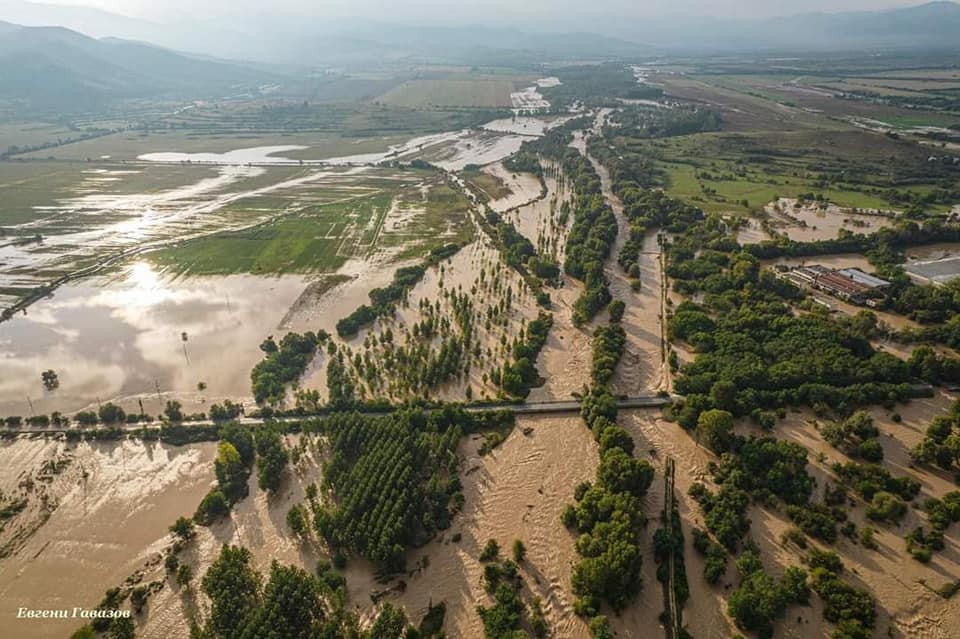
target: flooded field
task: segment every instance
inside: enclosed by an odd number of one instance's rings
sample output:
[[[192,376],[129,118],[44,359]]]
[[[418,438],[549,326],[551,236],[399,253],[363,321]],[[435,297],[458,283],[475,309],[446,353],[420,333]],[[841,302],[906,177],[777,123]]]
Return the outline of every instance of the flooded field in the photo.
[[[223,166],[217,175],[160,192],[116,193],[111,189],[86,190],[53,203],[39,219],[8,227],[10,233],[32,240],[0,242],[0,294],[7,293],[6,301],[67,275],[81,274],[124,258],[192,238],[223,231],[244,229],[261,224],[282,212],[273,197],[310,197],[313,204],[355,194],[349,187],[359,185],[357,176],[364,168],[317,170],[236,166]]]
[[[523,597],[539,596],[553,636],[585,639],[590,636],[585,622],[573,613],[573,596],[570,591],[570,567],[575,560],[574,537],[562,525],[559,514],[572,498],[572,485],[593,478],[598,461],[595,441],[578,417],[524,417],[504,443],[487,456],[478,456],[479,438],[463,440],[460,450],[465,502],[450,528],[425,546],[410,552],[407,563],[411,570],[404,578],[406,590],[388,595],[384,600],[403,607],[411,620],[419,621],[430,603],[446,602],[445,629],[450,637],[480,637],[483,631],[475,606],[489,601],[481,582],[483,567],[477,557],[488,539],[496,539],[504,549],[520,538],[528,549],[522,572],[525,583]],[[215,557],[221,543],[243,543],[253,552],[258,569],[267,570],[272,560],[300,565],[310,571],[327,552],[314,542],[300,543],[291,535],[285,521],[287,509],[304,499],[306,485],[319,479],[317,460],[308,454],[278,494],[269,498],[257,489],[253,479],[250,496],[239,503],[230,520],[201,531],[188,556],[199,579]],[[167,587],[151,600],[147,620],[137,631],[145,639],[186,639],[189,633],[183,620],[192,614],[194,602]],[[345,571],[349,593],[348,607],[368,617],[373,610],[370,593],[384,588],[368,562],[351,558]]]
[[[48,609],[97,606],[107,588],[116,587],[159,557],[159,553],[169,542],[168,526],[181,516],[189,516],[214,480],[213,467],[216,445],[212,443],[179,448],[154,443],[126,442],[78,444],[32,439],[0,442],[0,489],[6,494],[26,495],[29,507],[8,522],[0,535],[5,553],[0,563],[0,613],[4,616],[3,635],[25,639],[65,638],[82,624],[79,619],[37,621],[16,619],[16,608]]]
[[[249,164],[292,163],[297,161],[282,157],[276,157],[276,154],[288,151],[303,150],[309,147],[297,145],[282,145],[278,146],[267,146],[233,150],[225,153],[195,153],[167,152],[149,153],[140,155],[138,159],[151,162],[181,163],[204,163],[229,165],[234,164]]]
[[[532,111],[548,109],[551,105],[537,89],[557,86],[561,84],[560,80],[555,77],[548,77],[537,80],[535,85],[511,94],[511,99],[514,109],[520,111]]]
[[[562,525],[559,514],[571,499],[570,487],[593,477],[597,461],[596,446],[589,431],[578,417],[554,418],[521,418],[510,437],[492,454],[484,458],[469,455],[465,462],[465,506],[449,532],[462,534],[462,541],[455,545],[446,539],[425,548],[430,566],[418,579],[423,581],[400,601],[410,610],[425,608],[430,599],[447,601],[447,628],[450,636],[473,637],[483,633],[475,606],[488,600],[481,584],[482,566],[477,558],[487,539],[496,539],[504,549],[516,539],[522,539],[528,550],[524,568],[525,596],[535,595],[542,599],[544,611],[554,636],[576,638],[589,636],[586,624],[572,612],[573,596],[570,590],[570,568],[575,559],[574,538]]]
[[[892,226],[893,218],[891,212],[873,211],[840,207],[833,204],[803,203],[791,198],[782,198],[766,206],[766,211],[771,217],[771,228],[786,234],[790,239],[805,242],[837,238],[841,229],[860,234],[870,234],[880,229]]]
[[[440,211],[429,195],[438,183],[425,184],[423,174],[369,167],[382,160],[424,158],[447,170],[489,164],[511,183],[511,198],[497,204],[509,208],[536,199],[541,189],[535,178],[507,174],[497,162],[517,150],[523,141],[564,120],[518,116],[507,123],[492,122],[489,129],[454,131],[417,137],[387,147],[383,152],[326,158],[323,164],[364,166],[314,166],[295,158],[308,147],[300,144],[276,144],[213,152],[157,151],[140,155],[140,162],[115,169],[89,169],[80,183],[66,188],[56,200],[37,206],[38,217],[7,228],[18,236],[36,236],[35,242],[0,241],[0,300],[7,305],[53,282],[60,287],[0,327],[0,414],[26,415],[55,411],[72,412],[111,400],[156,415],[167,399],[178,399],[188,411],[201,411],[218,400],[250,401],[249,370],[262,355],[256,346],[268,335],[289,330],[333,330],[337,320],[365,301],[370,289],[387,284],[394,266],[383,268],[400,254],[413,255],[426,238],[460,237],[463,211]],[[46,391],[38,380],[41,370],[57,370],[61,383],[57,391]],[[175,175],[158,189],[149,188],[151,173]],[[298,219],[313,216],[316,223],[297,230]],[[323,258],[310,262],[314,248]],[[145,185],[137,192],[128,182]]]
[[[257,345],[274,331],[308,282],[303,276],[261,277],[249,275],[170,279],[146,262],[134,262],[109,278],[89,279],[60,288],[51,298],[42,300],[0,326],[0,414],[31,415],[31,406],[36,413],[72,412],[112,400],[138,413],[140,401],[147,413],[158,414],[167,399],[177,398],[190,410],[205,410],[206,405],[226,398],[251,403],[249,370],[263,356]],[[44,390],[39,372],[50,369],[57,371],[61,386],[54,391]],[[203,391],[197,390],[200,382],[207,386]]]
[[[742,245],[755,244],[771,239],[771,236],[762,227],[761,223],[757,219],[749,218],[737,229],[737,234],[736,238],[738,243]]]
[[[864,255],[849,253],[821,255],[807,257],[786,257],[760,261],[764,265],[782,265],[792,267],[817,264],[830,269],[836,269],[857,268],[869,274],[875,270]]]
[[[877,596],[879,617],[876,627],[887,636],[903,639],[918,637],[944,639],[951,636],[948,629],[960,622],[960,605],[954,600],[944,600],[932,590],[954,580],[960,568],[959,540],[955,530],[947,534],[945,550],[936,552],[932,561],[926,565],[904,556],[904,534],[919,525],[928,525],[925,516],[912,509],[900,525],[877,527],[878,550],[872,551],[843,538],[831,547],[848,566],[847,575],[855,584],[866,587]],[[659,468],[668,456],[677,463],[677,493],[686,545],[685,558],[691,595],[684,609],[684,621],[693,636],[711,639],[725,639],[735,631],[726,614],[725,597],[736,580],[732,564],[716,586],[710,586],[702,579],[703,559],[691,545],[691,529],[705,527],[699,505],[686,494],[693,481],[710,482],[707,464],[716,458],[680,428],[647,411],[623,411],[621,420],[636,442],[639,453]],[[928,496],[939,496],[954,488],[947,476],[918,470],[910,463],[909,450],[920,441],[931,418],[946,411],[952,398],[942,397],[918,400],[895,407],[903,421],[894,422],[892,412],[877,408],[869,410],[881,432],[880,439],[884,449],[884,464],[894,475],[906,475],[921,481],[921,502]],[[821,488],[833,479],[830,464],[848,459],[824,441],[815,428],[816,419],[809,410],[791,412],[776,428],[776,437],[799,443],[810,450],[808,469]],[[782,542],[781,537],[792,525],[784,514],[755,505],[751,507],[751,538],[758,543],[767,572],[778,576],[787,565],[800,565],[800,550]],[[662,607],[659,589],[655,587],[655,565],[644,563],[644,589],[638,601],[617,618],[615,625],[629,636],[630,629],[653,624]],[[784,618],[777,622],[776,636],[812,639],[829,635],[829,626],[822,619],[822,603],[814,597],[811,607],[791,607]],[[652,515],[663,506],[659,478],[645,499],[645,511]],[[847,512],[858,528],[869,524],[862,501]],[[743,433],[760,434],[754,426],[744,427]],[[652,543],[653,524],[647,532],[647,543]]]
[[[922,247],[912,248],[907,251],[908,262],[903,266],[907,273],[924,284],[929,283],[942,285],[960,276],[960,245],[945,243]]]
[[[518,151],[526,136],[513,134],[502,134],[491,131],[481,130],[477,132],[470,132],[458,138],[449,140],[445,143],[429,147],[416,154],[416,158],[425,160],[448,171],[458,171],[469,165],[482,165],[499,161]]]
[[[491,131],[529,136],[541,136],[554,127],[564,124],[575,116],[569,115],[552,116],[548,115],[534,116],[523,115],[521,111],[510,118],[499,119],[488,122],[481,128]]]
[[[448,401],[461,401],[472,398],[494,398],[502,391],[492,378],[493,370],[509,357],[509,341],[529,321],[536,318],[538,310],[534,298],[517,272],[506,265],[493,244],[486,236],[482,236],[427,272],[392,316],[381,318],[349,339],[334,338],[343,346],[359,397],[404,400],[426,397]],[[424,351],[437,358],[441,349],[449,348],[450,339],[465,340],[464,323],[423,336],[419,329],[439,317],[455,317],[454,297],[469,295],[470,341],[463,346],[467,367],[424,386],[415,372],[404,370],[402,360]],[[316,390],[326,398],[326,357],[317,357],[301,385]],[[370,368],[356,365],[358,361],[374,363],[375,374],[371,375]],[[509,304],[502,303],[505,297],[511,300]]]
[[[955,529],[946,532],[946,549],[934,553],[931,563],[925,564],[906,557],[904,535],[919,525],[929,525],[925,515],[910,508],[903,521],[897,525],[877,527],[878,550],[873,551],[848,541],[838,542],[836,550],[850,567],[854,581],[868,588],[877,597],[879,617],[877,627],[888,636],[899,639],[928,638],[945,639],[951,635],[950,629],[960,623],[960,603],[953,599],[945,600],[931,590],[954,580],[960,569],[960,539]],[[934,417],[946,412],[953,398],[938,394],[935,398],[914,400],[894,408],[903,421],[894,421],[893,412],[874,407],[869,411],[881,433],[879,439],[884,449],[884,465],[895,475],[906,475],[919,481],[921,485],[920,504],[929,496],[941,496],[955,487],[950,479],[941,473],[918,470],[911,462],[908,452],[923,438],[926,427]],[[825,442],[815,428],[817,420],[809,411],[792,412],[777,428],[779,436],[801,444],[810,450],[810,472],[821,486],[833,477],[829,466],[836,461],[846,461],[845,456]],[[781,514],[763,513],[754,519],[764,532],[756,536],[769,541],[771,554],[779,562],[789,561],[792,550],[772,545],[790,524]],[[870,523],[864,515],[863,503],[856,499],[857,507],[848,509],[848,514],[859,528]],[[820,636],[805,629],[805,633],[790,636]],[[819,615],[815,615],[811,626],[816,626]]]

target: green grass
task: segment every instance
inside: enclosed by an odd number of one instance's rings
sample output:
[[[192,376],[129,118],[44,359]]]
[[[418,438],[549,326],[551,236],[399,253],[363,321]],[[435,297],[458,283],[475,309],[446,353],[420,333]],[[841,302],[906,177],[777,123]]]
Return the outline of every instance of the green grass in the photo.
[[[400,258],[419,256],[436,247],[449,242],[464,242],[472,236],[472,226],[467,216],[469,207],[465,198],[430,171],[419,170],[368,175],[291,193],[278,193],[240,200],[229,205],[225,212],[234,219],[257,219],[266,210],[273,211],[273,220],[242,231],[226,231],[187,241],[152,252],[147,257],[159,267],[176,275],[219,275],[237,273],[267,274],[298,273],[335,273],[348,259],[370,257],[382,249],[399,249]],[[395,222],[387,229],[386,220],[391,211],[402,223]],[[426,183],[426,196],[420,188],[423,179]]]
[[[499,199],[510,195],[511,191],[506,185],[503,180],[496,176],[478,169],[470,171],[464,171],[463,176],[475,187],[493,200]]]
[[[151,254],[150,259],[163,268],[178,274],[205,275],[245,272],[259,274],[306,273],[330,273],[335,271],[350,257],[361,256],[374,245],[375,235],[390,204],[391,194],[378,193],[351,201],[314,206],[244,231],[225,232],[186,242]]]
[[[960,125],[960,116],[943,113],[916,111],[918,112],[900,114],[882,115],[875,118],[876,120],[884,122],[894,127],[906,128],[928,126],[947,127],[951,125]]]
[[[650,141],[630,140],[630,146],[652,160],[663,175],[662,182],[668,193],[694,203],[711,212],[746,213],[757,210],[777,197],[792,197],[806,193],[820,193],[836,204],[845,207],[891,209],[903,208],[888,201],[887,194],[892,189],[923,194],[938,186],[950,187],[946,182],[936,183],[931,179],[926,159],[929,152],[912,143],[862,131],[833,129],[821,131],[760,131],[747,134],[712,133]],[[947,210],[943,205],[933,210]]]
[[[733,180],[697,180],[695,167],[685,164],[663,163],[668,179],[667,192],[673,196],[692,202],[709,212],[746,213],[759,208],[779,197],[795,197],[801,194],[813,192],[824,194],[831,202],[843,207],[888,209],[891,205],[882,198],[855,191],[829,188],[817,188],[812,180],[792,178],[760,173],[753,174],[748,178]],[[700,184],[717,192],[705,193]],[[747,207],[742,204],[743,200],[747,200]],[[770,184],[768,180],[774,180],[776,184]]]
[[[122,195],[141,193],[154,193],[193,183],[218,174],[216,167],[165,165],[142,167],[118,164],[96,163],[71,163],[40,161],[0,161],[0,226],[21,224],[41,219],[52,214],[42,208],[54,206],[62,200],[81,196],[80,190],[95,185],[98,193]],[[97,170],[124,171],[123,178],[113,182],[91,182],[99,177]]]

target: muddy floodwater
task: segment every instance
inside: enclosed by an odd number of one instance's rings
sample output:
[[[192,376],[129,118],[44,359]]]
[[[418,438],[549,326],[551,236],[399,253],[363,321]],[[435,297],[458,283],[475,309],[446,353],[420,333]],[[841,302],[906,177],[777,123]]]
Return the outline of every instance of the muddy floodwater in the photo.
[[[107,589],[118,585],[156,558],[170,539],[168,528],[179,516],[190,516],[214,480],[212,462],[216,452],[216,443],[178,447],[138,442],[70,443],[32,439],[0,442],[0,488],[5,494],[26,496],[29,506],[7,523],[0,537],[6,556],[0,559],[0,636],[21,639],[62,639],[84,624],[78,619],[16,620],[16,611],[21,607],[34,609],[93,608],[99,603]],[[45,498],[46,510],[39,504]]]
[[[574,613],[570,579],[571,566],[576,562],[575,536],[563,526],[560,516],[564,507],[572,501],[573,486],[594,478],[598,461],[597,444],[579,417],[531,416],[518,419],[517,427],[498,448],[484,457],[477,454],[482,437],[464,438],[459,449],[465,503],[449,528],[423,547],[409,551],[407,562],[410,572],[402,577],[407,586],[404,592],[394,592],[384,599],[403,608],[411,620],[419,621],[430,603],[446,602],[445,628],[449,637],[468,639],[483,637],[483,628],[475,606],[492,604],[482,585],[483,564],[477,559],[487,539],[496,539],[502,548],[509,548],[515,539],[521,539],[528,550],[521,571],[524,581],[522,596],[526,601],[539,596],[553,637],[587,639],[590,635],[586,623]],[[286,513],[293,504],[304,501],[305,486],[320,479],[319,460],[309,451],[293,470],[277,495],[264,495],[251,477],[250,496],[238,503],[230,519],[201,530],[185,556],[199,580],[216,557],[222,543],[240,543],[251,549],[257,569],[268,572],[272,559],[314,570],[318,559],[326,557],[325,549],[312,542],[300,543],[287,528]],[[192,609],[189,600],[170,587],[151,599],[147,618],[137,631],[142,639],[187,639],[189,631],[185,620]],[[348,606],[369,620],[375,613],[370,594],[387,586],[377,580],[375,568],[363,559],[351,558],[344,572],[349,592]],[[645,621],[656,626],[655,616]],[[660,601],[658,592],[650,598]]]
[[[223,153],[191,153],[165,152],[151,153],[140,155],[138,159],[155,162],[190,162],[224,164],[268,163],[275,162],[295,162],[287,158],[275,156],[280,153],[306,149],[307,147],[296,145],[280,145],[278,146],[270,146],[245,148]]]
[[[31,415],[31,407],[38,415],[56,410],[66,413],[94,406],[99,401],[117,400],[128,410],[138,410],[140,400],[148,414],[158,414],[167,399],[178,398],[188,410],[203,411],[208,404],[225,398],[250,402],[250,369],[263,356],[257,345],[277,329],[286,312],[307,285],[304,276],[262,277],[247,275],[170,279],[157,272],[148,262],[135,262],[109,278],[96,278],[65,286],[0,326],[0,415]],[[44,389],[39,375],[50,368],[57,372],[61,386],[52,392]],[[207,388],[198,391],[201,381]]]
[[[870,234],[893,225],[894,212],[845,208],[830,204],[803,203],[791,198],[781,198],[766,207],[771,226],[778,231],[784,233],[792,240],[807,242],[837,238],[842,229],[857,234]]]
[[[945,284],[960,277],[960,243],[939,243],[923,247],[910,248],[907,252],[908,260],[904,267],[908,274],[925,283]]]

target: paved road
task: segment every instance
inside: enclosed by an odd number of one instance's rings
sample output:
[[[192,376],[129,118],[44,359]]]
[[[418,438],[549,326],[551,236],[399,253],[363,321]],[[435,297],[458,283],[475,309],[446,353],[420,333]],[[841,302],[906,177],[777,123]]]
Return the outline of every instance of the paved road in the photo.
[[[466,412],[480,412],[494,410],[508,410],[516,414],[551,414],[580,413],[581,403],[575,400],[561,400],[557,401],[493,404],[463,407]],[[648,394],[632,397],[617,399],[618,408],[624,409],[639,408],[656,408],[668,405],[680,397],[675,395],[666,397],[654,394]],[[298,416],[279,417],[268,420],[263,418],[243,417],[233,420],[243,425],[256,426],[268,421],[283,422],[294,422],[324,416],[324,413]],[[59,434],[82,429],[75,426],[66,428],[58,427],[23,427],[16,429],[2,429],[2,433],[33,434]],[[145,428],[157,428],[165,424],[161,420],[145,423],[118,425],[123,430],[135,431]],[[209,426],[215,423],[211,420],[201,420],[197,421],[184,422],[184,426]]]

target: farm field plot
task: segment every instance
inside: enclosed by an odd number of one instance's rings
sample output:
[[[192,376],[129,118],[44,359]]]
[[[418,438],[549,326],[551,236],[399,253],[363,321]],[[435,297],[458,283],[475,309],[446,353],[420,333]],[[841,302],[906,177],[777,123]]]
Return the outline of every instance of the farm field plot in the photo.
[[[725,120],[735,129],[769,128],[775,120],[781,120],[780,129],[810,126],[823,129],[842,128],[841,121],[852,117],[874,119],[902,128],[929,126],[948,127],[960,121],[957,111],[956,79],[936,74],[928,78],[921,72],[908,78],[893,79],[862,75],[827,74],[821,71],[814,75],[782,74],[775,73],[703,75],[695,74],[682,77],[662,74],[653,76],[671,95],[705,101],[725,110]],[[833,120],[821,116],[832,116]]]
[[[225,152],[240,148],[281,145],[296,145],[308,148],[289,156],[293,159],[313,160],[383,151],[391,145],[419,135],[476,127],[506,113],[496,108],[501,104],[465,105],[428,109],[389,104],[285,103],[278,104],[224,103],[205,104],[171,115],[156,114],[150,125],[113,125],[122,130],[111,134],[14,156],[27,159],[116,160],[133,160],[144,154],[160,152]],[[504,83],[509,89],[514,84],[508,80],[495,80],[493,84]],[[509,94],[505,106],[510,106]]]
[[[51,158],[84,161],[89,158],[103,160],[133,161],[143,154],[162,152],[196,153],[201,152],[222,153],[241,148],[277,145],[293,145],[309,147],[301,151],[292,151],[287,155],[293,159],[322,159],[329,157],[383,151],[393,144],[403,141],[410,136],[384,134],[357,138],[343,137],[338,132],[320,131],[280,131],[276,132],[252,130],[237,133],[199,130],[163,130],[150,132],[126,131],[27,154],[22,157],[33,159],[44,159]]]
[[[462,239],[471,228],[467,222],[468,204],[462,195],[425,171],[407,171],[401,172],[373,170],[349,177],[340,174],[333,180],[298,185],[269,195],[247,198],[231,205],[229,212],[251,220],[270,212],[269,220],[242,230],[226,231],[187,241],[151,253],[148,259],[165,270],[174,274],[213,275],[236,273],[272,274],[289,273],[333,273],[350,258],[365,258],[381,252],[402,253],[402,258],[418,255],[441,243]]]
[[[510,94],[531,81],[530,77],[514,76],[472,76],[463,74],[452,78],[410,80],[392,89],[378,98],[378,102],[407,107],[442,106],[492,107],[512,107]]]
[[[276,213],[269,207],[248,212],[254,215],[230,215],[227,207],[232,203],[300,183],[340,174],[345,171],[309,172],[293,167],[273,168],[226,166],[215,169],[173,166],[109,169],[84,166],[83,170],[54,172],[59,188],[51,193],[43,188],[44,181],[33,181],[37,191],[18,190],[8,216],[21,222],[5,228],[6,239],[0,243],[0,288],[5,296],[19,297],[60,277],[99,265],[105,266],[120,259],[173,241],[201,235],[225,228],[243,228]]]
[[[0,153],[8,152],[31,147],[53,143],[64,140],[77,137],[79,133],[61,124],[46,122],[10,122],[0,124]]]
[[[849,129],[845,131],[756,132],[751,134],[709,134],[635,143],[654,159],[669,194],[694,202],[706,211],[746,213],[757,209],[779,197],[795,197],[816,192],[839,206],[866,209],[895,210],[904,208],[911,197],[922,196],[936,188],[948,186],[947,175],[941,180],[928,166],[926,152],[918,146],[874,134]],[[933,205],[934,210],[947,211],[951,207],[946,203]]]
[[[0,162],[0,227],[39,222],[56,211],[58,202],[69,198],[97,193],[103,195],[130,195],[138,193],[155,193],[192,183],[202,179],[216,176],[218,172],[215,167],[183,166],[158,166],[146,171],[141,167],[117,163],[99,163],[95,164],[40,161],[20,162]]]

